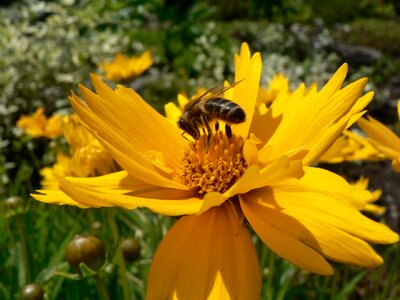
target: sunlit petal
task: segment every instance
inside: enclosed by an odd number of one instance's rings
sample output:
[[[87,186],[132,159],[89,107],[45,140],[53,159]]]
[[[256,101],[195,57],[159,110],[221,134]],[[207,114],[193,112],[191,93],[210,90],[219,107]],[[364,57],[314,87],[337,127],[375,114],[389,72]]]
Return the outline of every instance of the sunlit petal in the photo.
[[[241,106],[245,112],[246,116],[246,121],[241,124],[235,125],[234,132],[246,138],[249,133],[249,129],[252,122],[253,115],[257,99],[262,66],[261,57],[258,52],[251,56],[249,46],[244,42],[241,47],[240,55],[235,55],[235,82],[242,81],[234,87],[233,101]]]

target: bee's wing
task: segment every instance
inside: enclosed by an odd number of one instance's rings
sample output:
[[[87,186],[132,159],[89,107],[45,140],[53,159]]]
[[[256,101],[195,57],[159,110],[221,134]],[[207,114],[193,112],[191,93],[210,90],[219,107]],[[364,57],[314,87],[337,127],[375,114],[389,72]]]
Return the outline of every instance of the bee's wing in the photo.
[[[242,80],[237,81],[231,85],[226,87],[222,87],[218,86],[212,88],[208,90],[198,97],[188,104],[188,109],[190,109],[196,105],[200,102],[204,101],[211,98],[214,98],[221,95],[226,91],[232,88],[236,85],[243,81],[245,79],[240,79]]]

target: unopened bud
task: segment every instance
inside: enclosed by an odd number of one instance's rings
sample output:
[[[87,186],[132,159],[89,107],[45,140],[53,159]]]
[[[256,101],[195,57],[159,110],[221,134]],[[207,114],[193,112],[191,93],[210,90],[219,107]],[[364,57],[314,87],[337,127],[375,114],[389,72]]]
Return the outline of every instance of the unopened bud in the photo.
[[[18,207],[22,206],[23,202],[23,199],[21,197],[17,196],[12,196],[8,198],[7,198],[5,202],[8,209],[13,210],[17,209]]]
[[[21,299],[26,300],[40,300],[44,299],[44,291],[42,287],[39,284],[35,283],[30,283],[32,284],[25,285],[20,291],[20,293]]]
[[[123,255],[126,261],[131,262],[135,262],[140,256],[141,247],[139,241],[133,238],[129,238],[122,240],[120,245],[123,253]]]
[[[90,235],[76,235],[69,243],[66,250],[66,257],[69,264],[73,269],[79,273],[81,273],[79,265],[80,263],[84,263],[87,266],[94,271],[99,271],[103,265],[105,261],[105,252],[103,244],[101,240],[94,236]]]
[[[101,231],[103,227],[102,223],[98,221],[96,221],[92,223],[90,227],[91,231],[98,232],[96,231]]]

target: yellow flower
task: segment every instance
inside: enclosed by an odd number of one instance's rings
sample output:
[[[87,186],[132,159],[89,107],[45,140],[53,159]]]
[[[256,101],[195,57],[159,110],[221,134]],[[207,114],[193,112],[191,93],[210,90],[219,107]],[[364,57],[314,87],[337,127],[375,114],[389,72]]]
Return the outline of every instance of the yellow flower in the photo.
[[[367,79],[361,79],[341,89],[348,68],[344,64],[320,92],[314,90],[305,96],[303,84],[287,98],[278,98],[264,114],[256,108],[261,68],[260,53],[251,56],[247,44],[243,44],[239,55],[235,56],[235,82],[242,81],[224,93],[224,97],[240,105],[246,113],[246,121],[232,127],[233,134],[230,138],[223,130],[213,133],[207,146],[207,137],[203,135],[196,141],[187,141],[179,129],[166,118],[160,115],[133,90],[119,86],[114,91],[95,76],[91,76],[96,93],[80,85],[80,91],[86,104],[73,93],[71,103],[75,111],[121,166],[124,171],[93,178],[66,178],[59,183],[64,195],[33,195],[37,200],[73,203],[94,207],[117,206],[128,208],[146,207],[157,213],[181,217],[165,236],[155,254],[148,278],[147,299],[153,299],[260,299],[261,271],[251,237],[243,223],[245,219],[269,248],[292,263],[308,271],[320,274],[332,274],[333,270],[327,260],[373,268],[383,263],[382,259],[366,242],[391,243],[398,241],[398,235],[385,226],[363,216],[359,211],[370,197],[370,192],[353,187],[339,176],[325,170],[308,166],[322,155],[372,98],[372,92],[360,97]]]
[[[385,213],[386,209],[386,207],[381,206],[373,204],[373,202],[377,201],[380,197],[382,194],[382,190],[378,189],[371,192],[371,198],[367,200],[366,205],[362,210],[363,211],[375,214],[381,215]],[[363,190],[368,188],[369,180],[369,179],[362,176],[358,181],[352,184],[355,187],[359,188]]]
[[[107,150],[103,146],[82,124],[76,115],[69,116],[66,116],[63,123],[64,135],[71,147],[71,153],[72,153],[69,164],[70,176],[81,177],[89,177],[102,175],[111,173],[116,171],[118,167],[114,160]]]
[[[257,99],[257,106],[270,106],[273,101],[279,97],[288,97],[292,92],[289,87],[289,80],[283,73],[279,73],[274,75],[268,86],[268,89],[266,89],[261,86],[259,88]],[[306,95],[312,91],[317,89],[317,84],[313,83],[304,90],[304,94]],[[263,110],[263,108],[260,109]]]
[[[281,93],[290,93],[289,88],[289,81],[287,77],[282,73],[278,73],[273,76],[271,81],[269,82],[268,89],[264,89],[261,85],[258,92],[257,100],[257,104],[265,103],[266,105],[270,105],[278,96]]]
[[[153,64],[153,60],[150,51],[145,51],[142,55],[138,56],[128,57],[120,53],[116,53],[114,60],[110,63],[105,63],[101,64],[101,68],[105,73],[107,79],[114,81],[128,80],[141,74],[149,68]]]
[[[363,118],[358,121],[358,124],[364,131],[368,136],[371,143],[374,146],[387,158],[391,159],[393,168],[396,172],[400,172],[400,139],[397,135],[384,125],[368,115],[368,120]],[[400,120],[400,99],[397,103],[398,114]]]
[[[52,167],[45,167],[40,170],[40,174],[43,178],[41,185],[43,189],[58,189],[58,184],[59,180],[67,176],[71,176],[71,172],[69,170],[69,164],[70,158],[66,155],[62,153],[58,153],[56,157],[56,161]]]
[[[64,116],[62,127],[64,132],[64,136],[70,145],[71,155],[66,155],[58,152],[55,164],[51,167],[41,168],[40,173],[43,178],[41,183],[43,190],[39,191],[46,194],[50,193],[55,197],[62,192],[58,190],[59,186],[59,181],[67,176],[80,177],[88,177],[108,174],[120,170],[117,164],[104,147],[100,143],[82,124],[76,115]],[[80,207],[86,207],[88,206],[79,204]],[[72,204],[70,203],[59,203],[62,204]]]
[[[54,115],[48,119],[44,114],[44,108],[38,108],[33,114],[28,116],[23,114],[17,122],[17,126],[23,130],[27,134],[35,138],[39,137],[58,138],[62,133],[61,126],[62,118],[59,114]]]
[[[333,163],[340,163],[344,161],[369,160],[378,160],[383,158],[381,154],[371,144],[367,139],[351,131],[346,130],[334,143],[329,150],[322,155],[318,161],[320,162]]]

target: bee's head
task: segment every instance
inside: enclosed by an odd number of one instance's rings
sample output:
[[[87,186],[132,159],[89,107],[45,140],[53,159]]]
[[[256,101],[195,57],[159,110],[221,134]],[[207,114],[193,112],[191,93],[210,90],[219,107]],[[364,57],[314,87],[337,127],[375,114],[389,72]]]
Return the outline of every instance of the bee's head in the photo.
[[[188,122],[183,118],[181,117],[178,122],[178,126],[184,131],[190,135],[195,139],[197,139],[200,137],[200,133],[197,127]]]

